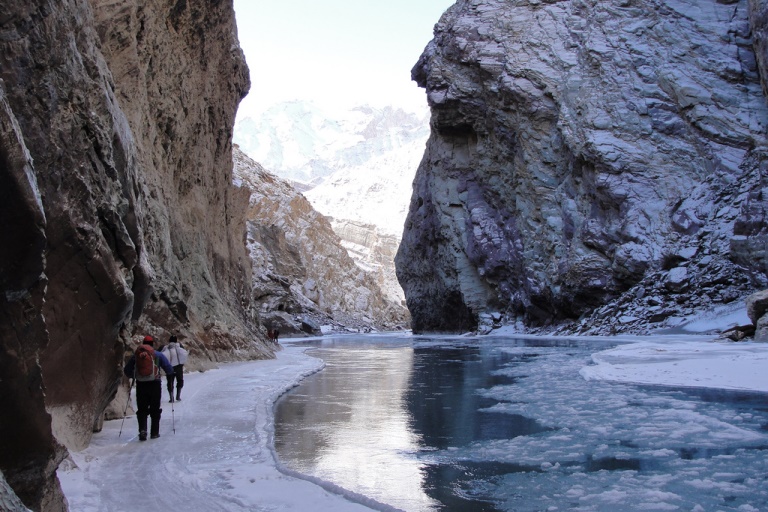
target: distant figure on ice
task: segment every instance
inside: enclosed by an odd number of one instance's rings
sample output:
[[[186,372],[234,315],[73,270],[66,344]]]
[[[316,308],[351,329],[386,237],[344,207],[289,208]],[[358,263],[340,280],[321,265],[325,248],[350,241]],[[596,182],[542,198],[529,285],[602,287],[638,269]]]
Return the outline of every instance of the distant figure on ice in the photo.
[[[267,335],[268,333],[268,339],[273,342],[277,343],[279,332],[277,329],[269,329]]]
[[[162,350],[162,354],[168,359],[174,370],[172,374],[167,374],[167,387],[169,394],[169,402],[174,402],[174,379],[176,382],[176,390],[175,401],[181,401],[180,393],[184,384],[183,380],[184,365],[187,360],[188,353],[178,341],[176,335],[170,335],[169,342]]]
[[[124,374],[136,382],[137,417],[139,430],[139,440],[144,442],[147,438],[147,416],[151,417],[151,428],[150,437],[154,439],[159,437],[159,427],[162,410],[160,406],[161,398],[161,369],[168,375],[172,375],[174,371],[172,366],[163,354],[154,350],[154,338],[150,336],[145,336],[141,344],[124,367]]]

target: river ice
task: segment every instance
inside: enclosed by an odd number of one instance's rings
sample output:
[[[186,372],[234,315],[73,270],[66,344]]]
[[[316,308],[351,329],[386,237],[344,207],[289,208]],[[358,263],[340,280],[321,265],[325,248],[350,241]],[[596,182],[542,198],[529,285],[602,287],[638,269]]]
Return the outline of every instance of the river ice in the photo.
[[[481,391],[491,403],[484,414],[515,414],[532,418],[547,429],[542,433],[510,439],[491,439],[417,453],[423,463],[491,461],[517,469],[494,481],[470,481],[462,492],[492,496],[501,508],[511,510],[768,510],[765,448],[768,444],[767,404],[747,407],[682,392],[637,386],[630,383],[683,385],[698,388],[767,391],[768,344],[715,342],[702,336],[631,338],[632,343],[582,360],[569,358],[566,350],[508,346],[506,357],[526,356],[525,364],[511,364],[499,370],[500,384]],[[321,361],[304,354],[304,348],[289,342],[276,360],[224,365],[219,369],[185,377],[184,400],[173,407],[165,403],[160,439],[138,443],[134,416],[127,418],[120,437],[120,421],[109,421],[87,449],[73,455],[57,471],[72,511],[124,511],[170,509],[187,511],[319,511],[394,510],[392,506],[314,477],[305,477],[280,467],[272,453],[274,431],[272,403],[287,389],[323,366]],[[567,381],[568,393],[558,392],[549,384],[554,377]],[[701,372],[703,360],[718,372]],[[525,381],[525,386],[513,386],[504,380]],[[461,340],[483,345],[485,338]]]
[[[226,364],[219,369],[186,375],[181,403],[163,405],[160,439],[138,442],[136,417],[127,417],[120,436],[121,420],[105,422],[102,432],[95,434],[88,448],[71,456],[57,471],[72,512],[92,512],[181,511],[186,512],[243,511],[328,511],[351,512],[370,509],[346,498],[341,491],[330,492],[320,485],[278,471],[270,448],[273,429],[272,405],[275,399],[299,380],[322,366],[322,362],[303,354],[303,350],[289,347],[279,353],[276,360]]]
[[[749,394],[750,405],[744,404],[744,395],[730,397],[700,390],[679,391],[612,383],[596,383],[578,377],[583,361],[561,348],[520,347],[506,350],[524,355],[526,363],[512,366],[498,372],[516,379],[515,384],[495,386],[483,394],[500,402],[487,409],[488,413],[520,414],[552,429],[535,435],[473,443],[429,455],[439,460],[444,455],[450,460],[489,461],[512,464],[522,467],[507,474],[490,489],[490,493],[503,510],[566,510],[603,511],[626,510],[768,510],[768,489],[765,484],[768,473],[768,400]],[[633,349],[621,348],[613,354],[620,361],[619,352],[633,353]],[[665,363],[680,365],[680,361],[670,356]],[[486,482],[477,482],[485,492],[489,491]],[[687,362],[695,367],[698,360],[692,359]],[[646,365],[658,364],[646,360]]]

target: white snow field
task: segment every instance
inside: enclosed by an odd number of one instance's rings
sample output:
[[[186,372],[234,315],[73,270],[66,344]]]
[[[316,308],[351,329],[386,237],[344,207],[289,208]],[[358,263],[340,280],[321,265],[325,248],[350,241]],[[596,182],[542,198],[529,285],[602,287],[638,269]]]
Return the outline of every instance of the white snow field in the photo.
[[[768,392],[768,343],[738,343],[719,341],[704,342],[687,340],[683,335],[659,340],[655,339],[632,343],[594,354],[591,358],[596,365],[583,367],[579,373],[587,380],[602,380],[643,384],[657,384],[680,387],[697,387],[747,391]]]
[[[305,349],[288,341],[276,360],[226,364],[216,370],[186,375],[182,401],[174,406],[175,435],[172,429],[171,405],[165,402],[160,439],[138,442],[135,416],[127,418],[119,438],[120,420],[106,422],[103,431],[94,435],[91,445],[63,464],[58,473],[72,512],[179,510],[186,512],[209,511],[324,511],[391,510],[395,509],[320,481],[280,470],[272,451],[274,401],[304,377],[322,368],[323,362],[302,353]],[[595,364],[582,367],[580,375],[587,380],[745,390],[768,392],[768,343],[714,341],[714,336],[684,335],[660,337],[619,337],[610,339],[631,343],[592,355]],[[637,481],[636,495],[611,496],[609,489],[599,496],[577,495],[580,487],[574,482],[573,499],[582,503],[593,501],[607,507],[627,499],[647,498],[651,482]],[[499,450],[514,458],[534,457],[536,464],[548,458],[532,446],[516,446],[517,441],[467,447],[468,452],[475,450]],[[686,411],[678,411],[674,424],[687,424]],[[711,432],[741,436],[740,432],[712,427]],[[725,485],[725,481],[700,481],[701,486]],[[566,451],[570,442],[585,442],[565,439],[558,449]],[[514,388],[506,398],[514,406]],[[574,410],[574,422],[582,421]],[[722,472],[729,467],[724,459]]]

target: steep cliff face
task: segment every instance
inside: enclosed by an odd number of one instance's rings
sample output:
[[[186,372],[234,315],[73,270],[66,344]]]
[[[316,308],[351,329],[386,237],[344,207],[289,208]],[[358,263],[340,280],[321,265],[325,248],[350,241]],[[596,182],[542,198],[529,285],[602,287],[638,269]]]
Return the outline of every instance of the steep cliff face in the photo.
[[[285,181],[269,173],[259,164],[248,157],[236,147],[234,153],[236,179],[251,191],[248,218],[248,244],[253,265],[254,300],[258,307],[261,320],[267,327],[279,329],[282,334],[305,332],[319,334],[318,328],[327,325],[335,328],[374,329],[404,328],[408,322],[407,311],[400,301],[387,297],[373,273],[360,268],[348,254],[327,218],[315,210],[306,198]]]
[[[4,292],[0,297],[0,404],[4,412],[0,425],[0,435],[9,440],[0,454],[0,467],[8,483],[4,488],[4,495],[11,488],[31,506],[54,510],[62,505],[62,494],[52,472],[65,455],[63,447],[53,439],[50,417],[45,409],[45,399],[39,355],[48,345],[49,337],[42,311],[47,281],[45,274],[46,219],[30,153],[25,145],[21,130],[4,90],[0,90],[0,184],[3,242],[0,252],[0,281]],[[3,497],[3,503],[19,502],[14,496]]]
[[[233,9],[228,1],[194,5],[173,1],[101,1],[28,2],[4,1],[0,30],[0,189],[3,201],[0,314],[0,400],[3,411],[0,428],[5,447],[0,454],[0,468],[13,490],[33,510],[65,510],[54,472],[67,450],[83,447],[120,382],[123,357],[133,338],[150,332],[162,339],[173,330],[186,339],[196,357],[215,359],[270,356],[271,350],[257,341],[250,303],[250,267],[243,238],[248,193],[231,186],[231,129],[237,104],[248,88],[247,70],[237,43]]]
[[[341,244],[358,265],[370,273],[374,278],[377,284],[388,300],[396,304],[404,305],[404,296],[396,276],[394,264],[394,259],[400,240],[399,236],[392,235],[382,231],[379,226],[362,222],[357,220],[329,218],[333,230],[341,239]]]
[[[143,206],[146,218],[144,232],[147,259],[152,269],[152,291],[137,324],[158,334],[179,331],[196,354],[215,360],[228,360],[236,356],[256,357],[270,355],[261,345],[253,343],[255,332],[249,327],[254,319],[250,304],[250,261],[243,241],[249,192],[232,186],[232,130],[237,105],[249,88],[248,70],[237,41],[234,12],[229,1],[200,5],[184,2],[127,2],[97,1],[94,10],[103,52],[115,80],[115,95],[126,115],[139,151],[137,158],[143,173]]]
[[[730,301],[765,281],[765,175],[768,114],[753,43],[748,1],[713,2],[640,0],[607,2],[583,0],[545,1],[460,0],[440,19],[433,38],[412,73],[426,91],[432,112],[432,135],[415,181],[409,216],[396,260],[397,270],[413,319],[414,330],[462,330],[517,320],[533,326],[581,316],[629,292],[640,301],[652,296],[662,326],[668,305],[691,298],[697,308]],[[648,318],[628,317],[623,328],[648,323]],[[755,34],[765,31],[764,17],[755,16]]]

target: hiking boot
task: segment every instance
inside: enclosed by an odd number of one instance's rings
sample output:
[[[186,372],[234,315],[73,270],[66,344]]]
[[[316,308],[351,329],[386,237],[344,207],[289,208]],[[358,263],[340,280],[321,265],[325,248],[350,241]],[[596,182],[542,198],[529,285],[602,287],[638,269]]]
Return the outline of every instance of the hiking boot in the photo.
[[[169,400],[169,403],[173,403],[174,402],[174,398],[171,396]]]
[[[152,433],[150,437],[151,439],[155,439],[160,437],[160,434],[158,433]]]
[[[139,434],[139,441],[146,441],[147,439],[147,432],[145,431],[140,431]]]
[[[176,401],[181,401],[181,399],[179,395],[176,396]]]

